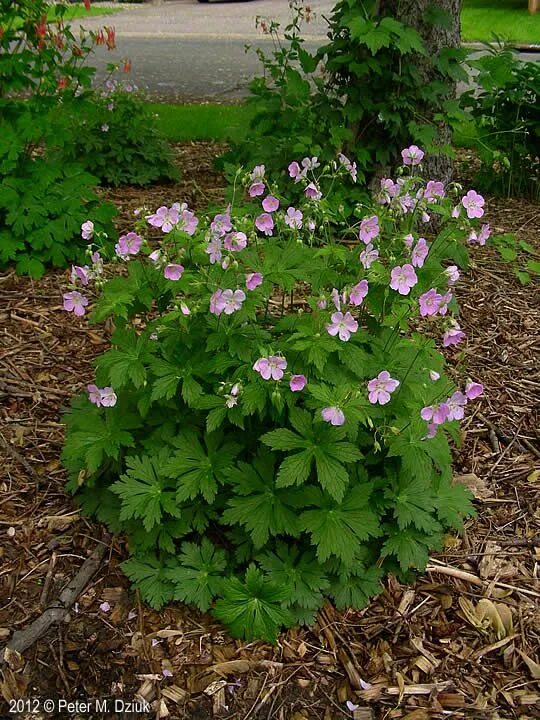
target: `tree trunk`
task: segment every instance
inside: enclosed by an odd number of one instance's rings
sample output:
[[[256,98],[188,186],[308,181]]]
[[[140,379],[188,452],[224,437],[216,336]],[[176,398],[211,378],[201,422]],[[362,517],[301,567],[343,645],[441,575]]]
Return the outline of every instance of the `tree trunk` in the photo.
[[[381,16],[390,16],[415,29],[421,36],[428,53],[426,57],[418,56],[418,65],[425,76],[426,82],[430,81],[434,76],[431,60],[444,48],[460,47],[461,40],[460,29],[460,20],[461,0],[398,0],[379,0],[377,13]],[[425,169],[431,178],[441,180],[446,183],[452,179],[452,160],[444,155],[431,155],[426,157]],[[444,11],[450,20],[447,27],[441,24],[425,21],[432,9]],[[438,133],[437,142],[441,144],[448,144],[452,138],[449,126],[442,121],[438,125]],[[448,99],[456,96],[456,84],[449,84],[448,91]],[[432,116],[433,112],[438,112],[441,108],[424,108],[427,117]]]

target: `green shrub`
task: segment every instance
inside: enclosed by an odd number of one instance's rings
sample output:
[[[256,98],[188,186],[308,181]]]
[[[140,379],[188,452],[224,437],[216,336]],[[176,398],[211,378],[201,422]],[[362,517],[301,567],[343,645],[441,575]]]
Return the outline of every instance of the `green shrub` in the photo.
[[[353,187],[354,165],[344,157],[322,168],[314,157],[290,163],[291,183],[282,196],[260,165],[249,175],[237,174],[233,202],[223,214],[196,219],[184,204],[161,209],[138,220],[134,232],[120,238],[115,251],[128,272],[106,282],[92,314],[93,321],[114,320],[113,347],[96,360],[96,378],[69,411],[63,460],[70,473],[69,487],[85,510],[128,536],[132,556],[123,567],[153,608],[176,599],[213,612],[237,637],[274,639],[280,627],[311,622],[326,596],[340,607],[362,607],[379,588],[379,579],[389,570],[406,579],[410,570],[425,568],[431,548],[440,548],[446,528],[458,529],[471,508],[468,491],[452,482],[449,436],[457,438],[466,403],[483,392],[480,383],[469,383],[462,393],[445,374],[441,347],[453,347],[465,338],[453,317],[458,308],[452,292],[460,273],[454,263],[467,263],[466,242],[485,244],[490,229],[473,230],[485,201],[472,190],[460,200],[459,188],[421,180],[414,174],[423,152],[414,145],[402,153],[406,164],[396,181],[384,179],[376,202],[356,207],[352,225],[331,197]],[[72,289],[64,296],[65,308],[82,316],[86,310],[83,285],[102,272],[96,265],[74,270]],[[430,214],[441,218],[441,232],[429,243],[419,236]],[[304,198],[296,207],[289,205],[289,191]],[[242,198],[241,185],[248,189],[248,203]]]
[[[471,66],[478,71],[474,81],[480,86],[463,94],[461,101],[463,108],[470,112],[476,124],[476,146],[482,165],[475,182],[486,191],[505,196],[527,196],[534,200],[540,199],[540,68],[537,62],[522,62],[511,50],[491,48],[489,53],[471,62]]]
[[[62,19],[67,7],[61,4],[54,6],[57,23],[46,24],[46,18],[51,6],[42,0],[0,0],[1,21],[0,46],[0,268],[14,262],[18,271],[40,277],[48,263],[63,267],[68,261],[80,259],[84,248],[81,244],[80,227],[91,213],[98,229],[111,235],[115,232],[110,221],[116,211],[112,205],[101,202],[94,190],[97,181],[78,163],[60,161],[50,149],[68,141],[62,108],[81,99],[89,87],[94,70],[84,64],[95,43],[95,35],[82,33],[77,39]]]
[[[116,186],[124,184],[147,185],[155,181],[178,179],[178,173],[175,167],[172,150],[158,129],[156,118],[147,105],[144,94],[131,83],[108,80],[101,92],[95,91],[85,99],[84,109],[79,102],[73,105],[70,117],[70,142],[64,144],[61,153],[63,160],[69,162],[78,161],[103,184]]]
[[[428,60],[427,51],[418,32],[393,18],[377,16],[375,3],[363,0],[343,0],[337,3],[329,20],[329,41],[314,54],[307,52],[302,34],[304,21],[310,19],[310,12],[299,2],[292,3],[293,15],[281,38],[279,23],[258,18],[258,24],[273,40],[274,49],[269,55],[260,48],[256,50],[265,74],[252,82],[247,102],[253,113],[249,138],[233,144],[225,159],[229,164],[263,162],[270,170],[283,172],[291,156],[316,155],[324,161],[330,161],[342,147],[356,157],[358,177],[363,184],[370,182],[379,167],[391,168],[399,157],[399,151],[411,138],[431,152],[451,154],[451,148],[440,141],[440,124],[463,119],[465,115],[452,95],[453,83],[468,79],[462,64],[467,54],[460,49],[448,48]],[[434,12],[425,20],[434,24],[448,22],[443,12]],[[360,192],[352,200],[362,199]],[[431,79],[425,80],[427,69]]]

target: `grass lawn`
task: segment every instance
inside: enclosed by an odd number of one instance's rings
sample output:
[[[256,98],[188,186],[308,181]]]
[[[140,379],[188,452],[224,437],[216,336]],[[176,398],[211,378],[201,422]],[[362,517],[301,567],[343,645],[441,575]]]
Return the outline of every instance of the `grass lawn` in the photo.
[[[529,15],[527,7],[527,0],[464,0],[461,19],[462,25],[462,40],[466,42],[479,41],[493,41],[495,34],[509,41],[531,44],[540,44],[540,13]]]
[[[199,104],[156,104],[149,104],[150,109],[158,115],[158,124],[160,129],[169,141],[204,140],[226,141],[231,138],[236,139],[242,139],[247,134],[250,118],[250,110],[243,105]]]
[[[99,5],[92,5],[89,11],[86,9],[82,3],[80,4],[72,4],[68,7],[63,16],[65,21],[82,18],[113,14],[122,11],[123,8],[106,7],[102,7]],[[57,17],[53,6],[51,6],[48,11],[47,19],[49,22],[54,21]]]

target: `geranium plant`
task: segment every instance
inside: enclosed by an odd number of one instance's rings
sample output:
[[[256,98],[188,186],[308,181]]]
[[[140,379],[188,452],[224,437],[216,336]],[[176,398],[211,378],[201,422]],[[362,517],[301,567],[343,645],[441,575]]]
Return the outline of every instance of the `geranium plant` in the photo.
[[[64,461],[71,474],[69,486],[86,510],[128,536],[132,556],[123,566],[149,603],[157,608],[172,600],[189,602],[221,619],[235,635],[273,640],[281,627],[310,622],[327,596],[339,607],[361,607],[379,590],[381,577],[389,570],[405,578],[410,570],[425,567],[430,549],[440,548],[445,530],[461,528],[462,518],[472,512],[468,491],[452,482],[450,438],[455,437],[468,404],[482,393],[482,385],[469,379],[457,385],[446,375],[444,352],[458,353],[465,337],[455,317],[459,309],[453,291],[467,257],[467,244],[485,244],[490,227],[481,224],[485,202],[478,193],[417,176],[423,151],[414,145],[403,151],[404,164],[397,179],[383,179],[374,203],[356,208],[357,221],[350,226],[331,199],[355,183],[355,164],[342,155],[325,167],[314,157],[292,161],[288,169],[295,198],[302,187],[303,202],[292,207],[259,165],[250,173],[238,172],[231,205],[215,216],[197,216],[184,204],[139,211],[133,231],[118,239],[115,261],[128,267],[122,276],[105,281],[97,233],[92,239],[90,264],[72,269],[72,288],[63,296],[66,310],[82,316],[92,307],[87,287],[94,278],[100,292],[91,315],[92,321],[115,320],[112,348],[96,360],[96,378],[89,378],[88,393],[76,398],[68,415]],[[430,238],[425,230],[434,216],[439,219],[439,235]]]

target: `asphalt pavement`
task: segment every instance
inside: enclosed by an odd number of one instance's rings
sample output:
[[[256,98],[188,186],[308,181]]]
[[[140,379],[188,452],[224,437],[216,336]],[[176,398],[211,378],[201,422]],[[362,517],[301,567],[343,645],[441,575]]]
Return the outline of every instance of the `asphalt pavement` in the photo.
[[[95,30],[104,25],[115,26],[117,47],[111,52],[99,46],[94,59],[98,72],[97,81],[101,82],[106,76],[106,64],[129,58],[132,64],[131,81],[163,99],[179,100],[204,99],[219,101],[239,101],[248,94],[249,81],[255,76],[261,74],[261,65],[254,51],[257,45],[270,53],[273,46],[271,39],[256,27],[256,17],[274,18],[284,26],[291,18],[288,0],[223,1],[200,3],[195,0],[166,0],[160,3],[133,5],[118,14],[89,18],[82,23],[87,28]],[[324,42],[327,28],[325,17],[329,16],[335,0],[313,0],[310,4],[313,14],[311,21],[305,25],[303,35],[306,40],[306,49],[314,50]],[[540,56],[533,54],[522,54],[522,58],[538,60]],[[246,45],[250,45],[252,49],[246,53]]]

